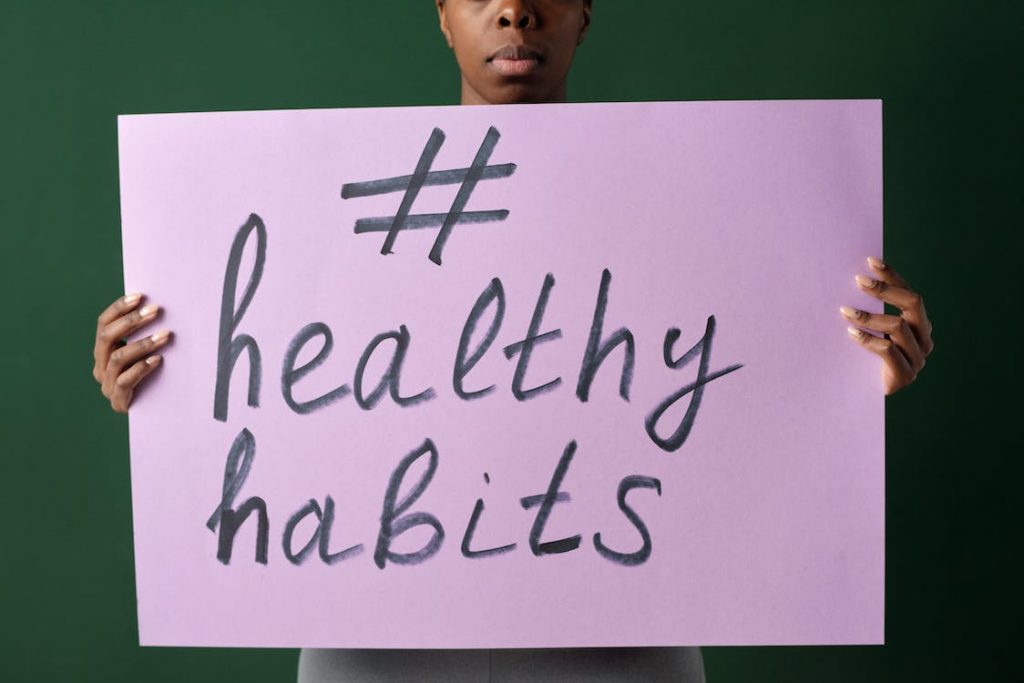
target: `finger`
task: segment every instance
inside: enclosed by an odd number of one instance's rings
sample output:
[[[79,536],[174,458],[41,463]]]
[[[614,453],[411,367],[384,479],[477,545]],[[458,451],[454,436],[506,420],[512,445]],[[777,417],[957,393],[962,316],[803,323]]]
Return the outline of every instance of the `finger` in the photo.
[[[868,257],[867,260],[869,266],[877,278],[889,284],[903,288],[910,289],[906,281],[886,262],[876,257]]]
[[[883,280],[863,275],[858,273],[854,278],[861,290],[878,299],[904,310],[911,309],[919,305],[920,296],[906,288],[887,283]]]
[[[862,328],[888,336],[905,356],[915,373],[919,372],[925,365],[925,355],[922,351],[915,335],[908,322],[900,316],[880,314],[874,314],[854,308],[843,306],[840,311],[844,318]]]
[[[98,318],[98,329],[102,328],[136,307],[141,301],[143,296],[140,292],[120,297],[102,312]]]
[[[911,383],[916,376],[907,359],[891,340],[877,337],[855,327],[849,327],[848,331],[851,338],[857,343],[882,358],[883,362],[883,384],[887,395]]]
[[[166,345],[170,339],[171,332],[167,329],[156,334],[151,335],[115,350],[111,354],[104,375],[103,389],[105,394],[109,395],[114,389],[113,385],[126,368],[145,356]]]
[[[118,341],[128,336],[136,330],[155,319],[160,310],[159,306],[150,304],[138,310],[130,311],[102,328],[97,333],[96,345],[94,353],[97,365],[102,373],[105,369],[111,353]]]
[[[103,334],[110,343],[127,337],[138,329],[152,321],[160,311],[160,306],[153,304],[148,304],[140,309],[129,312],[113,321],[103,328]]]
[[[933,345],[931,337],[932,331],[932,326],[926,312],[922,295],[906,287],[900,287],[881,280],[858,274],[855,278],[860,289],[866,293],[894,306],[898,307],[901,311],[901,316],[906,319],[914,333],[923,352],[926,356],[931,352]]]
[[[118,412],[127,413],[136,388],[141,381],[155,370],[162,363],[162,357],[158,355],[152,355],[142,360],[138,361],[117,377],[110,399],[113,409]]]
[[[914,310],[909,310],[910,315],[908,321],[911,322],[920,345],[925,349],[925,354],[929,352],[931,345],[930,338],[931,326],[924,308],[923,298],[914,292],[906,280],[893,269],[891,265],[879,259],[872,257],[867,258],[868,263],[876,277],[885,283],[902,289],[911,293],[911,301]]]
[[[922,297],[917,293],[907,288],[894,285],[879,279],[857,274],[855,279],[860,289],[871,296],[897,307],[908,317],[908,322],[914,323],[926,320],[924,312]]]
[[[94,362],[93,375],[96,380],[102,384],[104,379],[103,375],[111,349],[112,344],[105,338],[101,339],[104,328],[119,317],[136,308],[144,296],[140,293],[135,293],[119,298],[109,306],[98,316],[97,323],[96,341],[94,347]]]

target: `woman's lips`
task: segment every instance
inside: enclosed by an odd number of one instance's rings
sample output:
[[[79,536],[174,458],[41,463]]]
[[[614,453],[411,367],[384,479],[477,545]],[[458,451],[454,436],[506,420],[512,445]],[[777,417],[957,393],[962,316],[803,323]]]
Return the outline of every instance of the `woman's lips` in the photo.
[[[538,68],[541,63],[541,54],[538,50],[522,45],[506,44],[492,54],[487,62],[500,73],[507,76],[523,76],[531,73]]]
[[[540,62],[538,59],[518,59],[499,58],[493,59],[490,63],[499,73],[509,76],[523,76],[531,73],[539,66]]]

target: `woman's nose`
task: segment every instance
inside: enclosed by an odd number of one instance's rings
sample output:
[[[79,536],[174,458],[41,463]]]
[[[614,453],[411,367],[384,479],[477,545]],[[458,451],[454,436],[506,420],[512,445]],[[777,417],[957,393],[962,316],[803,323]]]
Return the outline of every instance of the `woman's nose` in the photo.
[[[501,28],[515,27],[521,29],[534,28],[537,22],[535,12],[531,2],[520,0],[507,0],[500,3],[498,14],[498,23]]]

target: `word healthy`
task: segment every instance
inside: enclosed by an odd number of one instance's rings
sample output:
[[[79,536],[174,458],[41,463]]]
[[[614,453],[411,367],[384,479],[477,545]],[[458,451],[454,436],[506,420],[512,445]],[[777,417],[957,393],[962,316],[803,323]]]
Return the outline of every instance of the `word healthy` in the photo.
[[[411,408],[435,399],[438,393],[431,387],[414,394],[404,394],[400,387],[405,357],[413,338],[405,324],[376,335],[367,344],[355,368],[353,380],[311,400],[298,401],[292,388],[328,359],[333,347],[332,329],[323,322],[311,322],[298,331],[288,345],[282,363],[280,390],[285,403],[295,414],[309,415],[351,395],[361,410],[373,410],[387,395],[398,407]],[[263,361],[257,341],[246,333],[236,334],[262,280],[267,250],[267,230],[261,218],[253,213],[235,234],[226,266],[221,301],[213,414],[216,421],[227,422],[231,378],[239,356],[246,351],[249,363],[247,404],[259,407]],[[440,451],[429,437],[400,460],[390,477],[385,490],[373,558],[376,566],[420,564],[440,551],[446,534],[443,523],[426,511],[409,512],[429,486],[439,465]],[[697,362],[696,378],[665,397],[645,417],[644,428],[651,441],[666,452],[675,452],[684,444],[693,427],[707,384],[742,367],[739,363],[710,372],[710,356],[715,330],[715,316],[708,317],[703,337],[677,358],[674,350],[682,332],[677,327],[666,330],[662,355],[667,368],[676,370]],[[255,495],[236,505],[236,500],[255,462],[256,438],[244,427],[232,443],[225,466],[220,501],[205,526],[217,535],[217,559],[229,565],[236,535],[254,512],[257,524],[255,562],[267,564],[270,521],[266,501]],[[467,377],[491,347],[503,323],[507,299],[500,278],[493,278],[483,289],[468,314],[458,341],[451,374],[452,391],[462,401],[481,400],[495,391],[495,385],[472,389],[467,387]],[[619,347],[623,348],[618,394],[628,403],[635,362],[635,342],[632,332],[624,326],[605,336],[604,325],[612,277],[606,268],[601,278],[588,339],[582,355],[574,396],[582,403],[588,403],[592,383],[608,356]],[[335,513],[335,502],[328,494],[321,503],[312,498],[286,521],[281,540],[284,557],[293,564],[301,564],[316,550],[323,563],[333,564],[363,553],[363,543],[332,553],[330,541]],[[555,278],[546,274],[524,337],[501,350],[508,361],[516,360],[510,392],[521,403],[556,389],[562,382],[561,376],[531,387],[526,382],[530,360],[542,345],[561,339],[561,328],[543,331],[545,311]],[[578,550],[582,536],[543,541],[545,527],[557,503],[570,503],[570,493],[560,490],[577,448],[575,440],[565,446],[545,492],[520,499],[523,510],[537,509],[528,537],[530,551],[536,556],[559,554]],[[602,542],[600,531],[593,535],[592,544],[599,555],[622,566],[636,566],[648,560],[653,546],[647,525],[625,499],[633,489],[653,489],[661,497],[662,483],[656,478],[635,474],[622,478],[617,489],[617,505],[641,538],[641,549],[631,552],[614,550]],[[463,534],[460,553],[470,560],[502,555],[516,549],[517,543],[475,550],[472,541],[486,505],[478,497]],[[413,552],[399,553],[391,548],[398,537],[416,527],[429,527],[433,533],[423,547]],[[241,298],[235,301],[243,252],[254,237],[256,259]],[[659,427],[665,412],[688,396],[689,401],[677,424],[666,434]],[[368,379],[365,375],[372,358],[390,348],[390,360],[380,378]],[[400,497],[409,467],[425,456],[426,469],[407,494]],[[301,521],[313,516],[317,527],[297,551],[294,537]],[[297,368],[295,364],[304,347],[319,338],[319,348],[312,359]],[[474,333],[485,325],[487,330],[474,345]]]

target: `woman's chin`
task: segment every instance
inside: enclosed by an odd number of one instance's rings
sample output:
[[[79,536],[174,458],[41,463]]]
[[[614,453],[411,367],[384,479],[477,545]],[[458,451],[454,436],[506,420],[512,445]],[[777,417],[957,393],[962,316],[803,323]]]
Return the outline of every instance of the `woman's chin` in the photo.
[[[564,97],[555,97],[549,88],[543,87],[536,83],[531,83],[521,79],[507,79],[504,83],[488,90],[485,96],[487,102],[493,104],[513,104],[559,102],[564,101]]]

